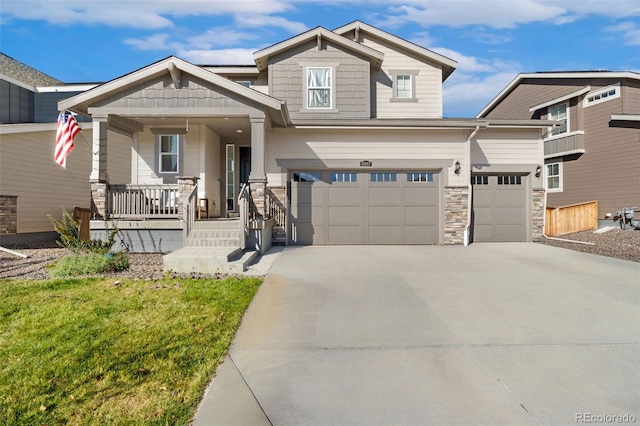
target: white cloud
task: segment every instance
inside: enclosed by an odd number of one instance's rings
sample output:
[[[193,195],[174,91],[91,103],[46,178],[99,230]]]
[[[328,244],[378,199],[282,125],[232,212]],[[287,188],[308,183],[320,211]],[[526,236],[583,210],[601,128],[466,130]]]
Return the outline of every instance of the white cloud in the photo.
[[[279,16],[257,15],[236,15],[236,21],[240,26],[253,28],[270,26],[271,27],[278,27],[283,28],[294,34],[302,33],[309,28],[304,24],[299,22],[291,21]]]
[[[68,0],[62,1],[40,0],[3,0],[2,5],[3,19],[15,19],[40,20],[57,25],[88,24],[100,24],[118,27],[128,27],[144,29],[157,29],[174,27],[174,22],[170,19],[191,16],[215,16],[231,14],[237,16],[243,16],[247,14],[267,16],[284,12],[291,7],[290,2],[281,0],[203,1],[204,0],[160,1],[140,0],[136,1],[108,0]],[[283,17],[269,25],[277,25],[287,29],[295,27],[298,23],[291,23]]]
[[[138,39],[132,38],[124,40],[124,43],[133,47],[139,50],[173,50],[181,48],[183,46],[179,43],[168,43],[169,34],[163,33],[158,33],[142,39]]]
[[[464,32],[462,36],[466,38],[471,39],[479,43],[487,44],[492,45],[499,45],[508,43],[512,41],[511,36],[503,34],[491,33],[486,31],[484,27],[477,27]]]
[[[431,26],[438,25],[452,27],[461,27],[471,25],[483,25],[498,29],[513,28],[520,24],[536,22],[552,22],[558,25],[574,21],[589,15],[595,15],[613,18],[619,18],[625,16],[640,16],[640,9],[638,1],[620,0],[557,0],[553,2],[542,0],[520,0],[516,1],[496,0],[486,0],[482,1],[470,0],[386,0],[388,7],[384,18],[380,18],[376,24],[393,27],[400,26],[409,22],[416,23],[423,26]]]
[[[622,37],[625,41],[625,45],[640,45],[640,27],[637,26],[635,22],[627,21],[617,25],[608,27],[605,29],[608,31],[621,33]]]
[[[242,44],[245,41],[255,40],[259,37],[256,33],[241,31],[231,28],[212,28],[201,34],[187,39],[188,44],[197,49],[206,49],[215,46],[230,46]]]
[[[253,58],[253,54],[257,49],[232,48],[228,49],[211,50],[209,49],[203,50],[189,50],[187,49],[178,51],[177,56],[195,64],[204,65],[255,65]]]
[[[432,45],[434,44],[435,40],[430,36],[428,32],[424,31],[425,32],[418,32],[414,34],[413,35],[410,39],[410,41],[420,46],[427,48]]]

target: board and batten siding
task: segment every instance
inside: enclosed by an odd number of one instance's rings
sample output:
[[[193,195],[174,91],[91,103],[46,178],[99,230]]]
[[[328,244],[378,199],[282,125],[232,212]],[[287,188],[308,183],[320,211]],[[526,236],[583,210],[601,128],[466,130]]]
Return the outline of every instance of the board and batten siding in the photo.
[[[313,130],[305,131],[286,129],[276,129],[268,135],[266,158],[266,168],[270,185],[275,187],[277,182],[284,184],[287,176],[283,174],[279,161],[288,159],[341,160],[351,160],[355,170],[368,170],[359,168],[360,160],[369,160],[373,162],[372,169],[379,168],[383,161],[394,160],[408,160],[412,162],[409,168],[414,170],[429,169],[430,161],[447,160],[451,163],[443,177],[444,184],[448,186],[466,186],[468,182],[464,174],[456,175],[453,171],[453,164],[457,159],[465,169],[465,140],[466,132],[461,130],[445,131],[427,131],[413,130],[399,131],[379,130],[325,131]]]
[[[370,65],[369,60],[353,52],[348,51],[330,42],[323,40],[321,50],[318,50],[316,40],[295,47],[269,59],[269,74],[270,96],[287,101],[289,112],[291,119],[337,119],[370,118]],[[333,85],[335,91],[332,95],[335,102],[331,110],[314,110],[306,109],[305,100],[305,66],[334,66]]]
[[[0,140],[0,194],[18,196],[18,214],[17,233],[48,232],[53,230],[47,215],[50,214],[59,219],[63,208],[73,213],[74,207],[90,208],[90,200],[91,196],[89,178],[91,171],[91,151],[89,143],[79,134],[75,139],[75,148],[68,157],[66,171],[54,161],[55,124],[51,123],[51,130],[20,133],[2,133]],[[125,182],[130,171],[130,140],[127,144],[124,137],[111,131],[107,133],[110,143],[110,161],[124,163],[123,168],[118,165],[109,168],[109,174],[114,182]],[[83,135],[90,141],[92,131],[90,125],[84,125]]]
[[[366,34],[361,36],[361,43],[385,54],[381,69],[371,75],[375,82],[372,97],[375,104],[376,118],[442,118],[442,70],[440,65],[427,61],[421,60],[408,52],[400,50],[391,44],[371,35]],[[392,102],[393,92],[392,71],[403,71],[401,70],[417,72],[415,76],[415,87],[417,102]]]
[[[34,110],[35,94],[31,91],[25,88],[4,80],[0,80],[0,124],[30,123],[34,121]]]

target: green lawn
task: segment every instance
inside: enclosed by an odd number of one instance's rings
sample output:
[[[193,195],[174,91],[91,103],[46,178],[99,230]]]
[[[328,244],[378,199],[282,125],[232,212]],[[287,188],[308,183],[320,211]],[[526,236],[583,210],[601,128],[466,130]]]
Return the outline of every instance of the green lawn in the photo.
[[[170,279],[157,281],[123,280],[117,285],[114,279],[61,279],[46,281],[0,281],[0,424],[24,425],[83,424],[186,424],[192,418],[204,390],[225,355],[245,310],[261,283],[262,279],[229,277],[223,280]]]

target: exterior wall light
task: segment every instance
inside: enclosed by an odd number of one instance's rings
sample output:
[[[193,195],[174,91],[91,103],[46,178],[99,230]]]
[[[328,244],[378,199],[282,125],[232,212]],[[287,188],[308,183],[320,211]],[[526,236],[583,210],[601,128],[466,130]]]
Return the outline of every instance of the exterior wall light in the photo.
[[[541,165],[537,165],[535,172],[535,176],[540,178],[542,169]]]
[[[458,175],[460,174],[461,170],[461,165],[459,161],[456,161],[455,166],[454,173]]]

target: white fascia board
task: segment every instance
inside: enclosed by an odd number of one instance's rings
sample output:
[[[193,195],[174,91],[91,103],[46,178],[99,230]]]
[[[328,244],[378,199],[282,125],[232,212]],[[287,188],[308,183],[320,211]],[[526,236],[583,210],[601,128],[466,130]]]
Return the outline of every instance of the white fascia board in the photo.
[[[640,115],[636,114],[612,114],[611,116],[611,120],[618,121],[640,121]]]
[[[173,63],[180,70],[198,77],[213,84],[238,94],[244,97],[277,110],[280,110],[285,102],[280,100],[243,86],[188,62],[173,56],[111,81],[98,86],[90,90],[59,102],[57,107],[61,110],[72,109],[78,105],[96,100],[113,92],[122,89],[138,84],[144,80],[153,78],[169,72],[169,64]]]
[[[266,62],[269,57],[308,41],[318,37],[325,38],[339,45],[368,57],[373,60],[375,68],[379,68],[384,58],[383,53],[369,47],[353,41],[341,36],[322,27],[318,27],[294,37],[261,50],[254,53],[254,59],[259,70],[265,70],[267,66]]]
[[[74,84],[51,86],[37,86],[36,88],[39,93],[66,92],[81,91],[83,92],[97,87],[100,83],[88,83],[86,84]]]
[[[4,74],[0,73],[0,80],[4,80],[8,82],[18,86],[24,88],[33,92],[37,92],[37,91],[36,87],[32,86],[29,85],[21,81],[14,78],[8,76]]]
[[[358,28],[403,48],[431,60],[455,69],[458,63],[454,60],[438,53],[415,44],[360,21],[356,21],[333,30],[334,33],[341,35],[354,29]]]
[[[529,112],[533,112],[546,107],[553,105],[558,104],[562,102],[584,94],[589,92],[591,89],[589,85],[588,85],[576,91],[554,99],[548,101],[531,107],[529,108]]]
[[[219,67],[207,66],[200,66],[204,69],[215,74],[227,74],[250,75],[258,75],[260,72],[257,67],[243,67],[223,66]]]

